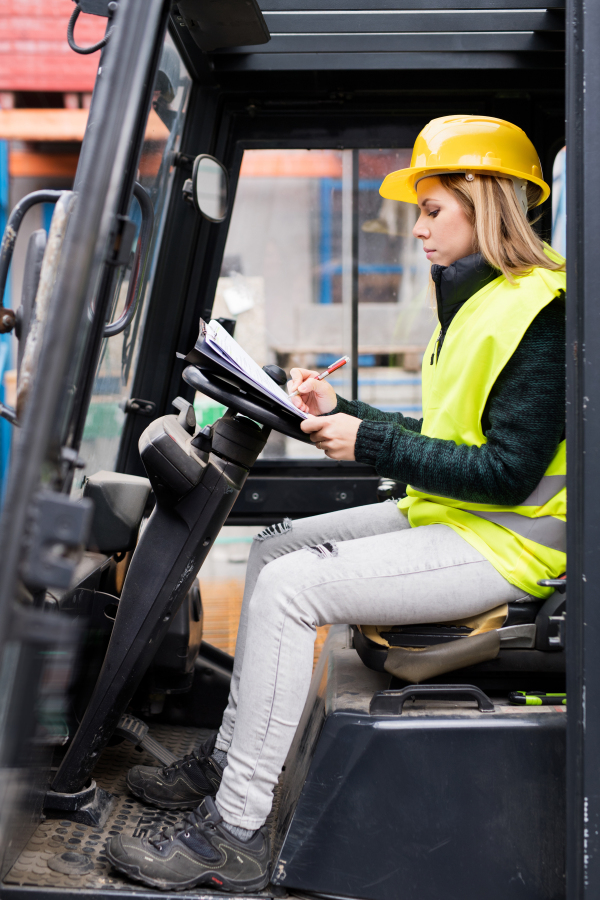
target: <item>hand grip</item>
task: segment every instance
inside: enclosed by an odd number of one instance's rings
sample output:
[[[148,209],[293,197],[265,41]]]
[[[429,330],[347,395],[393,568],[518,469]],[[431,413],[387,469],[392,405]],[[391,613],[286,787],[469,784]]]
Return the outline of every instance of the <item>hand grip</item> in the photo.
[[[437,699],[473,699],[477,701],[478,707],[481,712],[494,712],[494,704],[480,688],[470,685],[419,685],[410,685],[400,690],[393,690],[379,691],[374,694],[371,701],[369,710],[371,715],[401,715],[404,703],[410,698],[419,696]]]
[[[142,218],[140,234],[134,258],[124,310],[120,317],[114,322],[105,325],[104,332],[104,337],[112,337],[122,332],[133,319],[145,286],[145,275],[150,253],[154,224],[154,207],[148,194],[142,186],[136,182],[133,188],[133,194],[139,205]]]

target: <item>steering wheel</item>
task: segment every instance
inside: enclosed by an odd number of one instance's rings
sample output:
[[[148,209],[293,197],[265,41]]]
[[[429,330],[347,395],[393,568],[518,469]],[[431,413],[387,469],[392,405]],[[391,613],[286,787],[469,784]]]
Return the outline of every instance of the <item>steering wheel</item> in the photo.
[[[182,375],[184,381],[188,384],[217,402],[242,414],[253,420],[285,435],[305,443],[312,443],[309,436],[300,430],[301,419],[271,405],[267,398],[232,384],[214,373],[203,370],[197,366],[191,365],[185,368]]]

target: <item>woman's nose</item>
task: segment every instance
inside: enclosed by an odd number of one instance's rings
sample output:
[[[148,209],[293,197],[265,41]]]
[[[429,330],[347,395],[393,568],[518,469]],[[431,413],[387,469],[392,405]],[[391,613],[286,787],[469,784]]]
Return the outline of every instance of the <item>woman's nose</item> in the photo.
[[[414,227],[412,232],[414,237],[420,239],[426,239],[429,235],[429,230],[424,221],[422,214],[418,219]]]

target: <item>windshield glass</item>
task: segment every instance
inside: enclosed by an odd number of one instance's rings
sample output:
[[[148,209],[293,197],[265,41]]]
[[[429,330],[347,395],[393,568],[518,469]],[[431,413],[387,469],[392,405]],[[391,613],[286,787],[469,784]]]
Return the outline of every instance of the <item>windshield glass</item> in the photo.
[[[149,195],[154,207],[155,221],[145,284],[135,316],[121,334],[104,339],[79,455],[86,461],[86,468],[77,475],[73,488],[76,493],[80,491],[84,477],[100,470],[114,470],[125,418],[124,405],[129,398],[147,312],[174,174],[173,156],[179,149],[191,84],[191,80],[171,37],[167,33],[155,81],[152,106],[147,124],[137,179]],[[131,273],[129,269],[116,292],[111,319],[116,320],[123,312]],[[129,214],[136,224],[139,236],[140,212],[137,201],[133,200]]]
[[[244,153],[219,281],[214,298],[213,317],[233,320],[235,338],[259,364],[276,363],[288,371],[295,366],[321,371],[343,355],[351,355],[353,236],[352,194],[353,166],[358,166],[357,244],[358,253],[358,398],[387,411],[400,410],[419,419],[421,415],[421,357],[436,323],[428,295],[429,265],[412,231],[418,207],[382,199],[378,190],[385,175],[410,163],[411,149],[379,149],[350,150],[252,149]],[[272,431],[262,457],[323,456],[317,449]],[[195,405],[200,424],[210,424],[224,409],[198,392]],[[330,381],[339,395],[351,398],[351,365],[335,372]]]

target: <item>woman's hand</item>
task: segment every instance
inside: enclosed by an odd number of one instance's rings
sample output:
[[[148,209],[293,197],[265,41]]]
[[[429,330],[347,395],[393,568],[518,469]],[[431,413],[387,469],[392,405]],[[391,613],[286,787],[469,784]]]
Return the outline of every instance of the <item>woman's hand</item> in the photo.
[[[314,416],[318,416],[330,412],[337,406],[337,396],[332,386],[325,380],[317,381],[316,377],[319,373],[315,371],[298,368],[291,368],[290,373],[291,379],[287,385],[289,394],[299,389],[299,395],[292,398],[292,402],[299,409]]]
[[[328,458],[340,460],[355,460],[355,445],[357,433],[362,420],[343,413],[339,413],[325,418],[317,418],[312,415],[301,423],[301,428],[305,433],[309,433],[311,441],[316,443],[318,449],[322,449]]]

